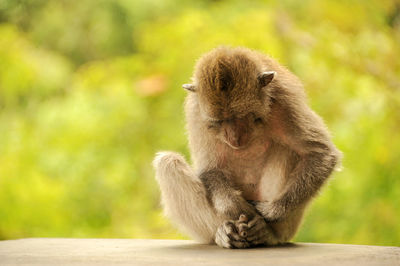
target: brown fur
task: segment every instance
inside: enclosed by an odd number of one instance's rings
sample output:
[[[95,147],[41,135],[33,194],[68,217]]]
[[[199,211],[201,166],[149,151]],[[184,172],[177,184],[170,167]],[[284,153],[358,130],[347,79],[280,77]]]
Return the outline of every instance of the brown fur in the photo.
[[[272,245],[285,242],[294,236],[300,222],[305,207],[329,176],[340,159],[340,153],[331,142],[329,134],[321,118],[314,113],[307,105],[301,82],[289,71],[267,56],[249,49],[220,47],[204,55],[196,64],[192,85],[184,87],[190,89],[185,106],[190,147],[194,168],[189,167],[179,155],[172,153],[163,153],[158,155],[154,162],[166,212],[174,212],[170,217],[182,226],[190,234],[205,242],[216,242],[219,246],[242,248],[263,244]],[[175,160],[175,165],[166,166],[165,161]],[[194,187],[197,191],[196,195],[190,194]],[[178,180],[186,180],[182,186]]]

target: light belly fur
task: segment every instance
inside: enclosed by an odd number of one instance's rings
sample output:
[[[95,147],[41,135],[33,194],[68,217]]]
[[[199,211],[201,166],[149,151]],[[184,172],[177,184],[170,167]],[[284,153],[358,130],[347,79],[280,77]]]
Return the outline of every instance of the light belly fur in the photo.
[[[251,147],[250,150],[258,152],[240,151],[233,152],[227,148],[223,150],[224,154],[224,158],[223,162],[220,166],[231,174],[230,177],[235,184],[242,192],[243,197],[247,200],[260,201],[272,201],[278,198],[283,191],[286,183],[286,171],[287,167],[288,151],[283,149],[275,148],[269,149],[268,144],[262,145],[257,145],[257,147]]]

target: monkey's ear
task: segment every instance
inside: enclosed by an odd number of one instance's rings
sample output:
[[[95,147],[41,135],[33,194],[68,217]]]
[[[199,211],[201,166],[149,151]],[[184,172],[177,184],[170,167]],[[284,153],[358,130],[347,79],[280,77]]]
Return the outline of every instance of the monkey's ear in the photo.
[[[187,90],[193,92],[197,91],[196,90],[194,85],[192,84],[183,84],[182,87]]]
[[[261,86],[264,87],[270,83],[273,79],[275,77],[276,73],[275,71],[268,71],[264,72],[261,72],[258,77],[258,79],[260,83]]]

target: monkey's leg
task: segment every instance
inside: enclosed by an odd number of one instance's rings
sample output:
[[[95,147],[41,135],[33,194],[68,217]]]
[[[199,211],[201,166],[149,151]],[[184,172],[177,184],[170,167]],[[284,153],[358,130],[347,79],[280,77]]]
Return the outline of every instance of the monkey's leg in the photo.
[[[301,221],[304,210],[305,204],[303,204],[293,211],[289,213],[283,218],[277,221],[269,221],[259,216],[255,218],[248,222],[247,236],[246,240],[248,241],[251,246],[262,245],[273,245],[280,244],[288,242],[292,238],[293,238],[298,228]],[[256,205],[257,210],[262,214],[262,202],[258,202]]]
[[[252,220],[254,225],[251,231],[252,233],[257,234],[252,238],[259,237],[268,238],[268,244],[276,244],[276,241],[269,226],[264,222],[265,226],[258,222],[255,225],[254,221],[264,221],[260,214],[256,211],[255,207],[243,198],[240,190],[236,188],[232,182],[228,177],[230,174],[218,169],[213,169],[204,172],[199,176],[204,185],[206,190],[206,196],[210,203],[219,214],[225,216],[229,219],[222,225],[218,229],[215,240],[217,244],[223,247],[227,247],[224,244],[230,235],[233,230],[240,237],[233,240],[240,241],[238,246],[233,246],[241,248],[250,246],[250,242],[247,241],[248,229],[248,219]]]
[[[161,190],[162,202],[165,214],[189,235],[200,242],[207,243],[213,243],[218,229],[219,235],[224,239],[223,243],[217,243],[225,247],[241,247],[242,243],[240,243],[234,238],[239,238],[238,234],[234,231],[231,223],[226,222],[227,218],[226,216],[218,214],[215,210],[209,203],[206,197],[206,193],[203,185],[199,178],[197,178],[190,167],[181,155],[171,152],[158,153],[153,163],[156,171],[156,178],[159,184]]]
[[[220,215],[224,215],[233,220],[239,220],[240,215],[244,214],[250,219],[257,215],[255,207],[242,197],[240,190],[235,187],[231,180],[227,176],[229,175],[221,170],[217,169],[214,169],[204,172],[200,175],[200,179],[203,183],[205,187],[206,191],[206,196],[209,201]]]

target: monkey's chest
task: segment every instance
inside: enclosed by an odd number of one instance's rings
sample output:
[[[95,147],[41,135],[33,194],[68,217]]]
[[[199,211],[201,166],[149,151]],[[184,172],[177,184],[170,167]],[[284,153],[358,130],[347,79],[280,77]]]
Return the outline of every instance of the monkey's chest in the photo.
[[[284,156],[278,152],[270,151],[268,147],[258,146],[257,148],[250,151],[245,151],[248,153],[231,153],[226,155],[225,162],[221,166],[231,174],[230,177],[235,184],[242,192],[243,197],[247,200],[262,201],[272,201],[277,198],[282,191],[285,183],[285,161]]]
[[[243,197],[247,200],[260,201],[273,201],[278,198],[283,190],[285,183],[285,174],[283,170],[275,165],[268,163],[262,167],[258,168],[246,169],[238,169],[233,173],[232,177],[234,182],[237,186],[242,192]]]

